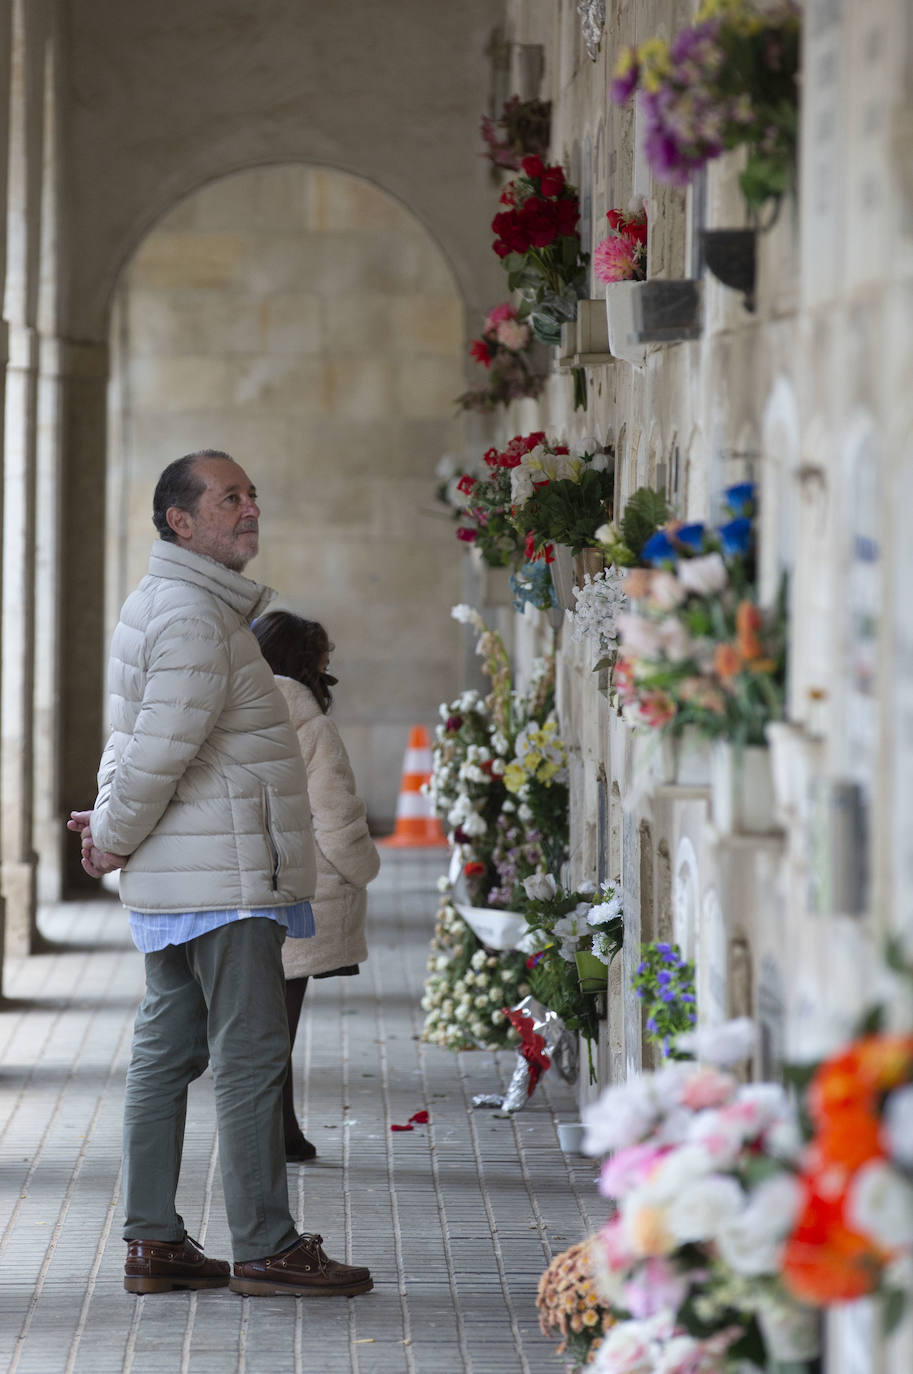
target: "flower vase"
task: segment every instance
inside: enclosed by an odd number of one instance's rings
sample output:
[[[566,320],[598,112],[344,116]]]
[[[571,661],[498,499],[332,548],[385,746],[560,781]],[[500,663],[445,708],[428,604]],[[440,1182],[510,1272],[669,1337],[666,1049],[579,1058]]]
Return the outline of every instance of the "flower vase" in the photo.
[[[595,954],[588,950],[579,950],[574,955],[578,974],[578,981],[581,992],[588,994],[594,994],[606,991],[608,982],[608,968]]]
[[[646,359],[647,348],[636,341],[634,319],[634,294],[640,283],[633,281],[623,281],[606,285],[606,308],[609,349],[613,357],[635,366],[642,366]]]
[[[755,306],[755,291],[757,244],[757,229],[706,229],[701,231],[701,244],[704,265],[715,278],[728,288],[741,292],[747,310],[753,311]]]
[[[711,756],[711,811],[714,825],[722,834],[776,834],[779,829],[776,819],[770,752],[766,746],[735,746],[726,741],[714,741]]]
[[[603,572],[605,565],[605,559],[601,549],[592,547],[582,549],[573,556],[574,576],[575,585],[579,587],[584,585],[584,575],[589,575],[591,580]]]
[[[556,543],[553,547],[554,555],[553,561],[549,566],[556,598],[560,609],[573,611],[576,607],[576,601],[573,594],[574,576],[573,554],[569,546]]]
[[[479,605],[491,607],[513,605],[513,596],[509,581],[511,569],[508,565],[492,566],[487,563],[481,549],[476,545],[470,545],[469,550],[469,558],[477,580]]]
[[[760,1305],[757,1312],[757,1319],[765,1345],[770,1368],[775,1369],[807,1370],[807,1363],[816,1357],[820,1348],[820,1314],[812,1309],[797,1303],[785,1300],[780,1302]]]
[[[711,784],[711,750],[709,741],[693,726],[686,726],[680,733],[670,741],[672,761],[671,781],[677,786],[699,788],[709,788]]]

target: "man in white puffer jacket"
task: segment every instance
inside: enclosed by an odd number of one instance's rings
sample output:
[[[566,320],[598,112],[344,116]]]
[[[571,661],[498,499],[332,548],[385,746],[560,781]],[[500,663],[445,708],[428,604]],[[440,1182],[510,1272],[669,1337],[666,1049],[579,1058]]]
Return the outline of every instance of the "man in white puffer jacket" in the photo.
[[[112,643],[109,676],[112,731],[100,765],[98,795],[92,812],[72,812],[70,828],[81,832],[83,868],[95,878],[120,868],[120,890],[136,945],[146,954],[146,993],[138,1013],[126,1088],[124,1125],[125,1289],[137,1293],[226,1286],[245,1294],[357,1294],[373,1287],[368,1269],[330,1260],[316,1234],[299,1235],[289,1212],[281,1103],[289,1047],[281,950],[284,938],[312,936],[316,868],[305,772],[285,702],[248,626],[274,594],[241,575],[258,548],[259,513],[253,484],[229,455],[209,450],[173,462],[158,480],[152,513],[161,540],[153,547],[148,574],[125,603]],[[223,1185],[233,1245],[234,1274],[227,1262],[209,1259],[187,1233],[176,1207],[188,1086],[212,1061]]]

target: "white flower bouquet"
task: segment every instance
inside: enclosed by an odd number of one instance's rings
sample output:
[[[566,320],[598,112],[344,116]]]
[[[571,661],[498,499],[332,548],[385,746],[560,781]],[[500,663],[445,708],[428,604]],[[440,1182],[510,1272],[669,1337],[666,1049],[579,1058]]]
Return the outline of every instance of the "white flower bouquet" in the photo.
[[[734,1077],[714,1067],[678,1062],[609,1090],[585,1112],[585,1150],[593,1156],[613,1152],[601,1171],[600,1190],[617,1208],[595,1244],[597,1292],[620,1318],[601,1349],[595,1368],[605,1374],[632,1374],[640,1370],[729,1374],[750,1365],[766,1368],[770,1358],[805,1361],[817,1352],[817,1329],[813,1314],[788,1294],[780,1278],[783,1250],[802,1202],[797,1172],[801,1141],[795,1113],[782,1087],[771,1083],[740,1085]],[[770,1349],[775,1330],[779,1349]]]

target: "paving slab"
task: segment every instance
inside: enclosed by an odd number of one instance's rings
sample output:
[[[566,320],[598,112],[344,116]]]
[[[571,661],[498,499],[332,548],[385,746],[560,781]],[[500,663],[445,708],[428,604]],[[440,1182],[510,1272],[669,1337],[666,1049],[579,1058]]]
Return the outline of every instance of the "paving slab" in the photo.
[[[289,1168],[290,1206],[302,1229],[321,1232],[331,1255],[371,1266],[376,1289],[358,1299],[243,1299],[226,1291],[133,1297],[122,1290],[123,1243],[120,1237],[120,1117],[133,1018],[143,987],[142,958],[130,944],[125,915],[115,899],[63,904],[41,912],[48,952],[8,962],[0,1020],[0,1365],[12,1374],[423,1374],[556,1374],[562,1363],[538,1331],[534,1300],[539,1276],[553,1254],[578,1240],[603,1219],[592,1162],[560,1152],[555,1122],[576,1118],[575,1091],[549,1073],[524,1111],[508,1119],[471,1107],[473,1093],[504,1091],[514,1066],[513,1053],[454,1053],[420,1043],[420,1000],[444,857],[440,851],[385,851],[381,875],[369,890],[369,958],[359,977],[310,983],[295,1051],[296,1093],[304,1130],[320,1152],[315,1162]],[[192,1086],[178,1205],[189,1229],[213,1255],[231,1256],[219,1177],[212,1083],[208,1074]],[[410,1132],[389,1131],[423,1108],[430,1122]]]

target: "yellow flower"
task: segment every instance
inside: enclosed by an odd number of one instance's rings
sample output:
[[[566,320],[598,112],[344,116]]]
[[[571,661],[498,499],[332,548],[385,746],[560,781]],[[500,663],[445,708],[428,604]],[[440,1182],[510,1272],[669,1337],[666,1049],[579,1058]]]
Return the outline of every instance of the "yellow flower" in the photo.
[[[556,775],[559,770],[558,765],[552,762],[546,762],[537,770],[536,775],[537,779],[542,782],[547,783]]]
[[[591,1308],[583,1312],[582,1321],[584,1326],[591,1328],[595,1326],[599,1323],[599,1315],[595,1309]]]
[[[642,83],[646,90],[653,92],[659,89],[662,83],[662,79],[670,69],[671,61],[668,46],[661,38],[654,37],[642,44],[638,52],[643,69]]]
[[[527,779],[527,774],[523,767],[515,761],[513,761],[507,765],[504,774],[504,780],[507,790],[512,793],[518,793],[526,783]]]
[[[636,66],[638,62],[638,57],[637,48],[630,46],[626,46],[622,50],[617,61],[614,71],[614,77],[621,78],[626,77],[632,67]]]

